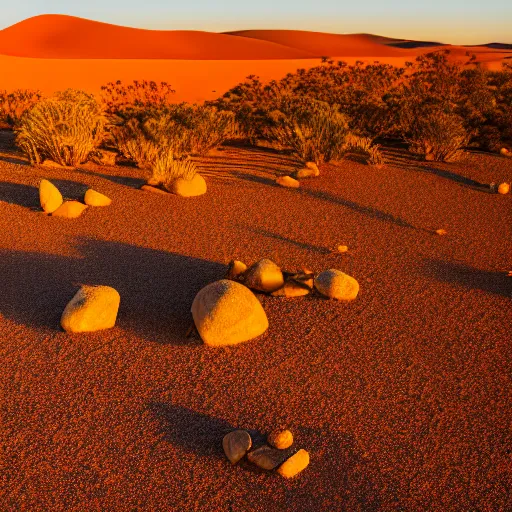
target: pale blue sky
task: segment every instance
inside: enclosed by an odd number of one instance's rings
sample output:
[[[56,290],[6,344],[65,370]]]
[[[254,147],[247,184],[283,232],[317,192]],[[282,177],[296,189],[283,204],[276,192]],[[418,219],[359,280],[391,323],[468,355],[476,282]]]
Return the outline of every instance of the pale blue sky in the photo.
[[[117,24],[155,29],[188,29],[218,31],[257,28],[305,29],[341,33],[366,32],[389,36],[413,39],[434,40],[457,44],[483,43],[496,41],[512,43],[512,0],[434,0],[418,2],[411,0],[260,0],[221,0],[215,2],[204,0],[0,0],[0,29],[32,16],[49,13],[68,14]]]

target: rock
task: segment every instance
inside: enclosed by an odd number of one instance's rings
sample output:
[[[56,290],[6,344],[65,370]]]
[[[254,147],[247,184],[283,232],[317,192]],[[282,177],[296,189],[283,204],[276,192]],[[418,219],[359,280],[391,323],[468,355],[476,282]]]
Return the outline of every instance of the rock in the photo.
[[[226,276],[227,279],[231,279],[233,280],[235,279],[242,274],[247,270],[247,266],[242,262],[238,260],[233,260],[229,263],[228,270]]]
[[[280,475],[286,478],[291,478],[295,476],[305,469],[309,464],[310,459],[309,454],[305,449],[301,449],[291,457],[284,462],[277,470]]]
[[[501,183],[498,188],[498,193],[504,195],[508,194],[510,190],[510,185],[507,183]]]
[[[435,156],[431,153],[427,153],[425,156],[425,161],[433,161],[435,160]]]
[[[59,217],[63,218],[72,219],[80,217],[84,210],[87,209],[87,205],[85,205],[77,201],[65,201],[59,208],[52,213],[52,217]]]
[[[315,287],[322,295],[339,300],[346,301],[354,300],[357,296],[359,291],[359,284],[354,278],[338,270],[330,269],[320,273],[315,280]]]
[[[299,188],[300,184],[299,181],[298,181],[290,176],[280,176],[282,177],[278,177],[275,181],[278,185],[285,187],[292,188]]]
[[[225,435],[223,439],[223,448],[226,455],[232,464],[235,464],[242,459],[252,446],[252,440],[248,432],[244,430],[236,430]]]
[[[287,455],[286,453],[280,450],[275,449],[268,446],[263,446],[248,453],[247,457],[250,462],[253,463],[262,469],[271,470],[283,463],[286,459]]]
[[[141,190],[159,194],[169,195],[170,194],[166,191],[156,187],[149,185],[143,185],[141,188]]]
[[[344,253],[348,252],[349,249],[348,246],[344,245],[341,245],[337,247],[338,252],[340,253]]]
[[[253,264],[245,273],[244,278],[244,284],[248,287],[255,290],[272,293],[282,287],[284,283],[284,278],[281,270],[275,263],[268,259],[263,259]]]
[[[319,176],[320,172],[319,169],[316,163],[311,161],[307,162],[306,161],[305,167],[309,169],[314,170]]]
[[[309,294],[312,290],[312,282],[310,279],[311,285],[310,287],[306,282],[298,281],[294,279],[290,279],[285,282],[284,286],[277,290],[272,292],[272,296],[280,297],[284,297],[291,298],[304,296]]]
[[[100,149],[98,149],[91,154],[91,160],[95,163],[99,165],[108,166],[115,166],[116,162],[117,154],[116,152]]]
[[[288,430],[274,430],[269,434],[268,439],[268,443],[275,448],[281,450],[286,449],[292,446],[293,442],[293,434]]]
[[[110,328],[114,326],[116,321],[120,300],[120,295],[115,289],[107,286],[82,286],[65,308],[61,318],[61,325],[64,330],[68,332],[91,332]]]
[[[237,282],[225,279],[210,284],[199,291],[194,300],[191,309],[192,314],[195,325],[204,343],[210,346],[217,346],[232,345],[247,341],[263,334],[268,329],[268,320],[265,312],[260,302],[248,288]]]
[[[297,179],[301,179],[305,178],[316,177],[320,175],[320,172],[318,166],[313,162],[307,162],[304,168],[299,170],[294,173],[294,177]]]
[[[447,231],[446,230],[441,228],[442,229],[438,229],[437,228],[436,233],[441,236],[447,235]]]
[[[104,206],[108,206],[111,204],[112,200],[106,196],[92,189],[88,189],[85,194],[84,201],[86,205],[91,206],[99,207]]]
[[[44,179],[40,181],[39,191],[40,203],[45,213],[52,213],[56,210],[61,206],[63,202],[63,198],[60,192],[49,180]]]
[[[501,155],[508,156],[509,152],[507,148],[503,147],[502,149],[501,147],[500,153]]]
[[[41,164],[42,166],[50,168],[57,168],[61,169],[63,168],[67,168],[67,166],[64,166],[54,161],[49,159],[45,159]]]
[[[191,180],[187,180],[183,178],[179,178],[173,181],[170,186],[170,192],[171,192],[182,197],[190,197],[202,195],[206,193],[207,189],[206,183],[204,179],[200,174],[196,173]]]

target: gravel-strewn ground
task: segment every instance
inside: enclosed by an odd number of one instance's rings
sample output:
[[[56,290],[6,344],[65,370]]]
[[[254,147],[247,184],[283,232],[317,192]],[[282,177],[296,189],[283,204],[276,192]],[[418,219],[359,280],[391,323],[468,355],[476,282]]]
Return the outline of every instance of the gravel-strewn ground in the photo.
[[[0,283],[1,511],[367,511],[511,511],[512,414],[511,277],[512,196],[492,194],[477,184],[512,180],[512,159],[475,153],[459,164],[420,163],[396,147],[386,153],[392,163],[380,170],[351,161],[321,167],[321,177],[302,182],[299,191],[275,187],[272,178],[293,168],[293,158],[269,150],[231,147],[215,152],[201,164],[208,183],[208,194],[192,200],[137,191],[144,178],[137,168],[85,166],[77,170],[29,168],[20,156],[0,153]],[[185,337],[193,298],[200,287],[222,276],[227,262],[234,256],[248,263],[267,256],[287,269],[342,269],[361,282],[359,299],[347,305],[312,297],[301,299],[263,298],[271,327],[263,337],[229,349],[211,349]],[[294,481],[258,471],[244,463],[232,468],[222,454],[221,439],[234,427],[266,431],[284,425],[294,432],[297,446],[309,450],[312,464]],[[114,286],[123,298],[116,328],[95,334],[69,335],[58,329],[61,312],[81,282]],[[39,211],[37,187],[42,176],[51,180],[70,198],[80,198],[89,185],[113,198],[113,206],[88,210],[77,220],[52,219]],[[339,244],[350,246],[347,255],[330,251]],[[445,237],[434,233],[439,227],[448,231]]]

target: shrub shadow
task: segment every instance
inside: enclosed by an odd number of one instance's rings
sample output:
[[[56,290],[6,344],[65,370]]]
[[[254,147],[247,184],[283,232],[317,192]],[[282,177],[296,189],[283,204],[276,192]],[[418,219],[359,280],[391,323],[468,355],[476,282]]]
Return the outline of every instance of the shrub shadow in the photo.
[[[100,284],[114,287],[121,294],[121,304],[116,325],[123,330],[130,331],[146,339],[164,344],[189,345],[193,342],[186,338],[186,333],[192,322],[190,307],[196,294],[204,285],[223,277],[225,266],[214,262],[163,251],[116,242],[82,239],[77,247],[82,257],[70,257],[34,252],[0,250],[0,314],[31,327],[41,327],[56,331],[60,329],[60,319],[62,312],[81,284]]]
[[[141,187],[147,183],[147,180],[142,178],[137,178],[126,176],[111,175],[111,174],[97,172],[87,169],[77,168],[76,171],[81,174],[92,176],[97,176],[107,180],[113,183],[125,186],[136,189],[140,189]]]

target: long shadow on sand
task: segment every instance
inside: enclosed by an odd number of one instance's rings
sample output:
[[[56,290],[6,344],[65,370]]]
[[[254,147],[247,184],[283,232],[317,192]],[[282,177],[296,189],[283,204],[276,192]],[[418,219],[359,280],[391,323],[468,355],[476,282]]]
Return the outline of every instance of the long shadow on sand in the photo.
[[[4,202],[21,206],[33,209],[39,209],[39,192],[37,188],[32,186],[8,182],[0,182],[0,202]]]
[[[457,284],[469,289],[477,289],[497,295],[512,298],[512,278],[507,277],[506,272],[487,271],[481,270],[461,263],[449,262],[433,259],[425,259],[423,267],[423,273],[438,280],[438,281]]]
[[[311,464],[300,476],[300,485],[286,486],[278,475],[261,470],[244,460],[239,463],[245,471],[267,474],[269,479],[268,485],[272,485],[272,478],[279,479],[279,488],[286,487],[286,491],[277,495],[272,494],[268,497],[273,506],[267,510],[290,510],[291,505],[297,510],[311,511],[316,510],[362,510],[369,512],[374,512],[380,509],[381,503],[380,493],[377,487],[378,470],[373,468],[352,434],[336,432],[332,429],[315,429],[299,426],[293,426],[296,449],[303,448],[311,453]],[[188,408],[170,403],[155,402],[149,405],[150,412],[159,420],[164,441],[185,451],[204,457],[212,457],[226,460],[226,471],[233,471],[224,454],[222,447],[223,436],[231,431],[242,427],[232,425],[227,421],[194,411]],[[265,443],[265,435],[257,430],[249,430],[255,447]],[[323,501],[318,502],[319,486],[323,487],[321,494]],[[388,487],[388,493],[393,491]]]
[[[76,167],[75,172],[86,175],[98,176],[112,182],[113,183],[122,185],[127,186],[131,188],[139,189],[142,185],[146,184],[147,180],[142,178],[137,178],[126,176],[121,176],[113,174],[102,173],[87,169],[77,168]]]
[[[133,332],[149,341],[176,344],[191,344],[184,336],[191,323],[190,307],[197,292],[206,284],[222,277],[225,269],[222,264],[172,253],[116,242],[82,239],[77,247],[82,257],[68,257],[46,253],[0,250],[0,314],[30,327],[42,327],[56,331],[60,330],[60,317],[65,306],[76,292],[80,284],[99,284],[111,286],[118,290],[121,296],[121,303],[117,324],[120,329]]]

